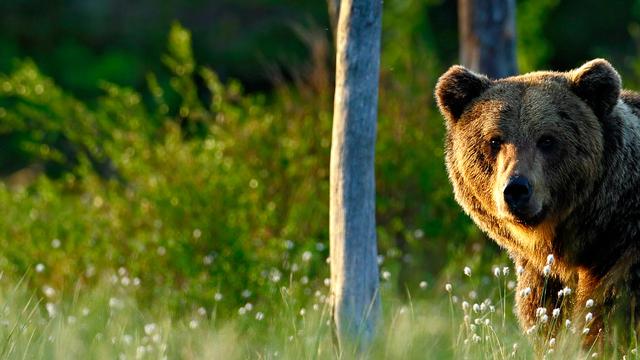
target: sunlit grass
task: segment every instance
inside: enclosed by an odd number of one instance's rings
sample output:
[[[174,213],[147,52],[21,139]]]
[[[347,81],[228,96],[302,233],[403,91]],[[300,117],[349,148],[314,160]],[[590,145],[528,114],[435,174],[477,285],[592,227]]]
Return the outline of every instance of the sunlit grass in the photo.
[[[267,299],[256,299],[259,304],[270,301],[269,308],[247,302],[233,313],[220,313],[215,305],[208,308],[194,306],[192,311],[179,314],[172,312],[170,304],[161,297],[146,305],[138,303],[134,295],[136,287],[122,281],[127,278],[126,270],[103,276],[100,284],[87,291],[79,285],[74,293],[60,294],[54,289],[33,292],[27,284],[31,273],[16,281],[4,278],[0,282],[0,357],[12,359],[50,358],[63,359],[240,359],[247,358],[270,359],[331,359],[337,356],[331,334],[329,305],[327,298],[328,288],[322,287],[309,296],[299,296],[295,288],[308,286],[297,281],[291,281],[277,290]],[[549,314],[540,308],[536,330],[521,332],[513,314],[513,298],[524,294],[515,294],[514,285],[515,275],[506,267],[495,267],[491,273],[484,274],[465,269],[457,281],[432,287],[422,284],[415,293],[409,292],[401,299],[389,281],[382,279],[383,318],[379,325],[377,337],[365,356],[377,359],[446,359],[450,358],[525,359],[543,356],[547,358],[636,357],[636,351],[630,347],[610,346],[603,349],[582,349],[582,332],[560,323],[559,333],[548,332],[546,325],[553,323],[563,309],[561,304]],[[357,354],[347,351],[342,353],[342,358],[355,358]],[[574,296],[565,289],[566,297]]]

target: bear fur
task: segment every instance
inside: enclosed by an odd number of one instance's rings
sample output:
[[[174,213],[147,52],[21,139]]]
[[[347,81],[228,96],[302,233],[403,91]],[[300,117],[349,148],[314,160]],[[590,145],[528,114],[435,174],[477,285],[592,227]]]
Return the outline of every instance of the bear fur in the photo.
[[[605,59],[595,59],[574,70],[566,72],[540,71],[494,81],[460,66],[453,66],[439,78],[435,92],[437,103],[446,121],[445,159],[456,200],[479,227],[508,252],[518,268],[518,280],[516,296],[517,315],[524,330],[540,324],[535,310],[543,306],[550,318],[553,309],[562,303],[562,316],[571,320],[579,333],[585,330],[585,343],[593,342],[600,332],[625,319],[624,327],[637,329],[640,301],[640,143],[640,95],[621,89],[621,77]],[[592,312],[593,320],[585,321],[587,312]],[[585,306],[590,298],[595,306]]]

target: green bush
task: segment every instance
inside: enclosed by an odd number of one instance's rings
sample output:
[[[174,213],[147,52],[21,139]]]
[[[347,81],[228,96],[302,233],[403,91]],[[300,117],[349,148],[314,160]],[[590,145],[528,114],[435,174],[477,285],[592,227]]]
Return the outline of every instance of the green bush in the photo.
[[[5,137],[17,138],[16,152],[32,164],[43,164],[44,174],[31,183],[0,187],[0,246],[0,266],[14,278],[30,271],[28,279],[38,290],[45,284],[67,293],[78,287],[92,287],[101,274],[121,274],[127,284],[142,283],[135,295],[144,302],[161,296],[179,310],[220,301],[219,306],[232,310],[249,301],[267,301],[282,285],[296,281],[304,285],[290,289],[307,295],[321,286],[328,274],[328,170],[331,130],[331,96],[330,89],[282,87],[272,96],[244,94],[238,82],[222,84],[212,70],[197,65],[191,52],[190,33],[176,23],[171,29],[167,54],[162,58],[170,74],[169,84],[161,84],[153,73],[148,75],[149,93],[144,95],[108,82],[100,85],[104,95],[87,104],[65,92],[28,60],[20,62],[12,73],[0,77],[0,128]],[[383,269],[391,271],[401,288],[414,287],[423,279],[433,280],[449,259],[461,256],[460,248],[470,239],[482,243],[482,238],[454,203],[443,166],[441,118],[433,110],[431,74],[418,74],[409,87],[386,75],[383,79],[379,127],[377,169],[379,243]]]

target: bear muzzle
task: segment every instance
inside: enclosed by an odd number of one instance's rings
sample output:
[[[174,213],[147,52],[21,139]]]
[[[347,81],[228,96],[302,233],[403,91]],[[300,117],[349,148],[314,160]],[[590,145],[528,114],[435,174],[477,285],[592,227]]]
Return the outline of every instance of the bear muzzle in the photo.
[[[534,225],[544,218],[544,209],[533,201],[533,186],[527,177],[520,175],[516,175],[510,177],[503,191],[503,199],[510,213],[515,217],[518,222],[529,225]]]

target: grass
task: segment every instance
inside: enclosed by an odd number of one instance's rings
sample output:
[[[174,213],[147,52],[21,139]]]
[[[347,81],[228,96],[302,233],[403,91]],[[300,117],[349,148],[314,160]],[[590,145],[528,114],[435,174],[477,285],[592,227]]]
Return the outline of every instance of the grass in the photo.
[[[126,268],[110,274],[103,274],[99,285],[85,291],[79,283],[73,293],[61,294],[51,287],[33,291],[27,284],[32,273],[14,281],[4,277],[0,282],[0,359],[43,359],[246,359],[331,359],[336,357],[331,335],[327,286],[313,289],[297,281],[291,281],[264,299],[248,300],[232,314],[220,312],[215,304],[211,307],[193,307],[192,311],[179,314],[171,310],[170,303],[158,297],[149,305],[138,304],[135,294],[144,284],[130,282]],[[637,352],[630,346],[610,346],[599,353],[594,349],[581,349],[581,332],[564,326],[555,339],[544,325],[556,321],[554,314],[540,314],[536,330],[524,333],[520,330],[513,314],[514,287],[515,275],[504,266],[494,271],[460,276],[457,281],[432,287],[422,284],[416,293],[407,292],[405,298],[399,298],[391,282],[382,280],[383,316],[376,339],[366,357],[377,359],[469,358],[502,359],[527,359],[543,355],[548,359],[580,358],[637,358]],[[297,287],[312,293],[308,296],[300,296]],[[356,358],[356,353],[344,353],[343,358]],[[228,294],[241,298],[247,294]],[[537,354],[531,344],[536,344]]]

